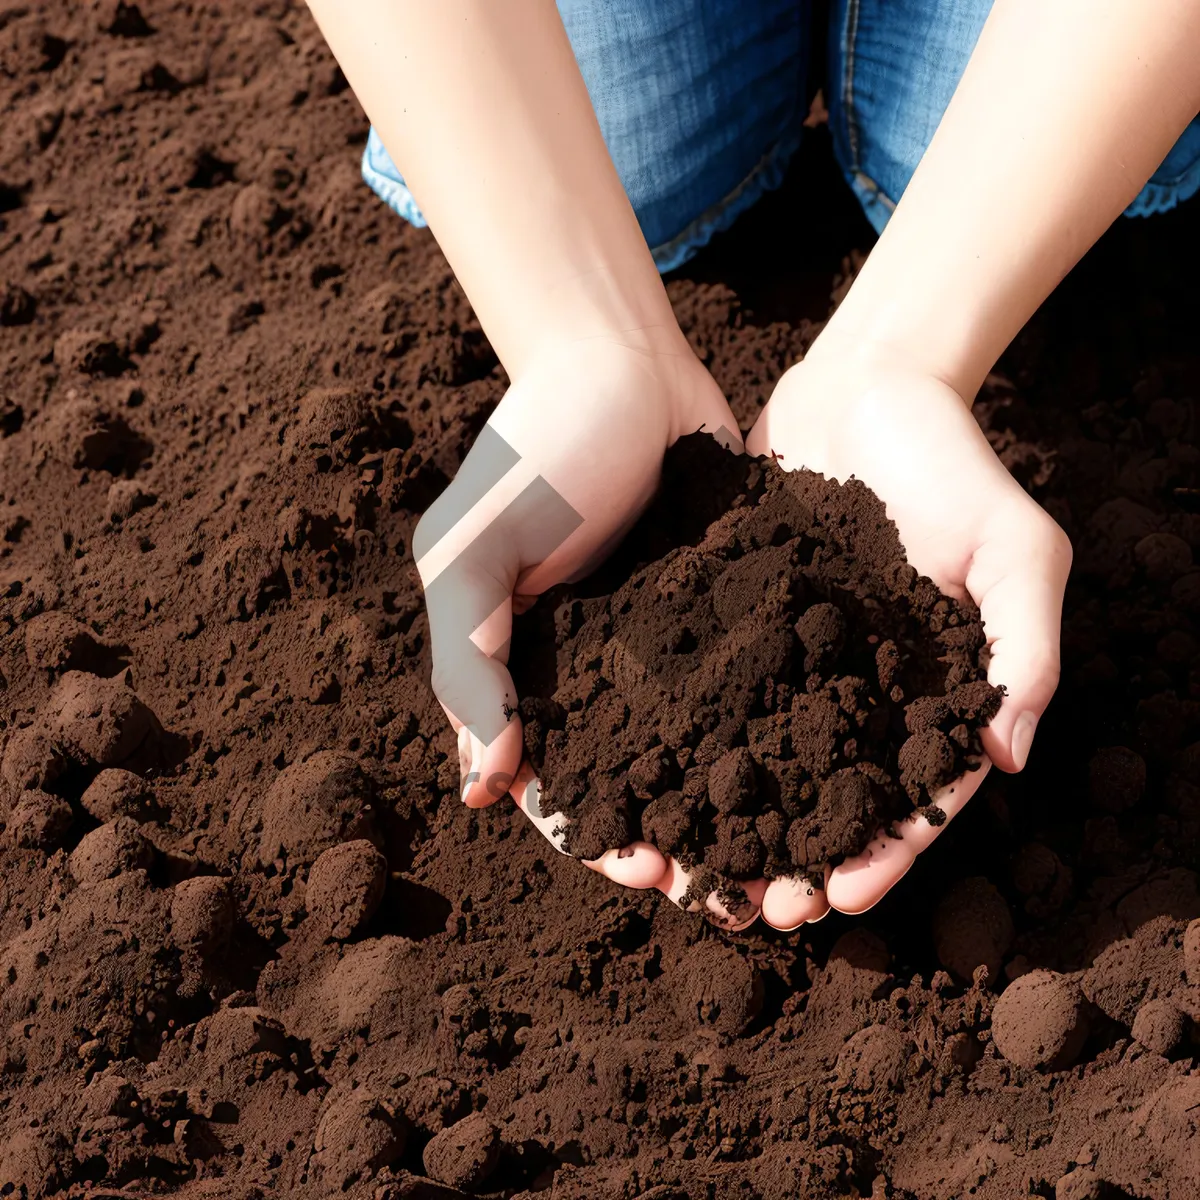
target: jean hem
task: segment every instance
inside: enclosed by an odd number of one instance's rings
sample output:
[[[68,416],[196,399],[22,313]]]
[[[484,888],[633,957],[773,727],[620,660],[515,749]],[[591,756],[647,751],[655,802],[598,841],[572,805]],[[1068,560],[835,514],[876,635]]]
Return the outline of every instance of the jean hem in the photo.
[[[1200,189],[1200,159],[1188,169],[1168,183],[1149,182],[1130,205],[1125,210],[1124,215],[1131,217],[1147,217],[1167,212],[1193,197]]]
[[[803,130],[790,132],[773,145],[738,185],[691,222],[675,237],[651,250],[655,264],[662,275],[686,263],[717,234],[729,228],[739,216],[758,201],[765,193],[781,186],[789,163],[799,147]]]
[[[369,139],[367,146],[364,150],[361,163],[361,173],[364,180],[374,193],[399,215],[417,228],[425,228],[428,224],[412,194],[405,184],[378,169],[371,161],[371,143]]]

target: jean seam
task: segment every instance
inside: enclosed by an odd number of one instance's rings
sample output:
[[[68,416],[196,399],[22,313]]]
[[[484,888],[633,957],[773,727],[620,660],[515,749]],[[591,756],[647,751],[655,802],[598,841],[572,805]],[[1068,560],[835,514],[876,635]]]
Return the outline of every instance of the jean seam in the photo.
[[[893,211],[897,203],[890,197],[872,177],[860,169],[854,169],[854,183],[864,191],[868,192]]]
[[[716,233],[727,227],[749,206],[745,199],[748,193],[752,193],[749,203],[755,202],[763,193],[775,189],[782,181],[783,171],[798,147],[800,137],[794,130],[780,137],[737,185],[693,220],[672,238],[652,248],[652,254],[661,273],[672,270],[681,265]]]
[[[856,122],[854,104],[854,87],[855,43],[860,5],[859,0],[848,0],[846,25],[844,33],[844,63],[842,84],[843,96],[842,105],[845,116],[846,134],[851,168],[857,175],[859,172],[859,133]]]

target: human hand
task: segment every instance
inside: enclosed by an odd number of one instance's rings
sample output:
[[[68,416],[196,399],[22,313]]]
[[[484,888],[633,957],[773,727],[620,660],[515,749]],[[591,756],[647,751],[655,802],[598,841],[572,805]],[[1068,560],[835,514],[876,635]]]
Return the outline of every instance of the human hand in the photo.
[[[681,435],[705,428],[740,452],[736,423],[721,392],[677,329],[653,329],[549,345],[532,360],[498,405],[452,484],[421,518],[414,536],[414,553],[427,597],[433,653],[433,688],[458,737],[463,801],[470,807],[486,807],[509,792],[530,819],[561,851],[566,818],[541,811],[539,784],[526,762],[522,767],[523,739],[515,688],[507,665],[513,613],[524,611],[545,589],[586,574],[606,556],[645,508],[657,488],[664,451]],[[670,895],[679,873],[654,846],[639,841],[587,864],[615,881],[633,887],[661,886]]]
[[[992,763],[1010,773],[1024,768],[1036,726],[1058,683],[1061,604],[1072,555],[1068,538],[1001,465],[962,397],[948,384],[908,364],[900,354],[855,343],[829,328],[803,360],[784,375],[746,442],[750,453],[775,456],[784,469],[806,468],[845,482],[852,475],[873,489],[896,524],[910,563],[952,597],[971,600],[980,608],[991,651],[988,680],[1007,689],[999,714],[981,733],[986,756],[980,768],[946,787],[935,801],[950,820],[971,798]],[[770,924],[786,929],[823,915],[829,906],[853,915],[872,907],[901,877],[942,830],[916,815],[902,825],[898,839],[880,831],[863,853],[842,863],[828,876],[824,903],[816,910],[808,889],[791,880],[772,881],[762,901],[762,915]]]

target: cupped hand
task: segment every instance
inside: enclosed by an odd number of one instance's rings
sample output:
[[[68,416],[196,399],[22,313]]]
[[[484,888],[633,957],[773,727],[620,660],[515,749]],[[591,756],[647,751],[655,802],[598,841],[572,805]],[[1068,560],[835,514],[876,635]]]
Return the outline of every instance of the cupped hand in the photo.
[[[953,597],[972,600],[980,609],[991,654],[987,678],[1006,690],[998,716],[981,732],[986,757],[979,768],[946,787],[934,801],[951,819],[973,795],[991,764],[1011,773],[1024,768],[1037,724],[1058,683],[1061,605],[1072,556],[1068,537],[1002,466],[961,395],[947,384],[907,365],[901,355],[845,341],[828,330],[814,345],[808,357],[785,374],[746,441],[749,453],[774,456],[784,469],[807,468],[843,482],[854,475],[882,498],[913,566]],[[832,908],[857,914],[874,905],[902,876],[942,830],[916,815],[899,826],[897,838],[880,831],[863,853],[840,864],[828,878],[825,897]],[[792,880],[776,880],[768,887],[761,906],[764,919],[780,928],[793,928],[812,911],[812,899]]]
[[[552,345],[536,356],[500,401],[451,485],[421,518],[414,536],[414,554],[426,594],[433,654],[433,688],[457,735],[464,803],[483,808],[508,794],[560,851],[566,818],[542,811],[540,785],[524,759],[517,694],[507,665],[513,618],[549,587],[586,575],[609,553],[649,503],[658,485],[664,452],[679,436],[704,429],[740,452],[738,427],[719,388],[676,330],[645,330]],[[634,887],[658,886],[678,902],[687,886],[685,873],[647,842],[635,842],[587,864],[617,882]],[[748,910],[731,916],[713,896],[708,904],[716,918],[733,927],[753,919],[766,884],[762,880],[748,887]]]

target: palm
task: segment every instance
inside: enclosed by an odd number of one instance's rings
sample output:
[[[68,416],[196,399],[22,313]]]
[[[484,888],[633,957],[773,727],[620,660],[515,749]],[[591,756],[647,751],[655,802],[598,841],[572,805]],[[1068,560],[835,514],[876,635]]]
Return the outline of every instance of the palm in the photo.
[[[815,355],[786,373],[747,441],[751,453],[775,455],[785,469],[804,467],[843,481],[853,475],[871,487],[884,502],[912,564],[946,592],[979,604],[991,648],[990,679],[1008,689],[1001,711],[983,736],[989,758],[1007,771],[1021,768],[1034,725],[1057,683],[1058,623],[1071,550],[1063,533],[1005,471],[960,396],[943,382],[897,367]],[[921,819],[905,830],[902,840],[879,836],[864,855],[839,867],[829,882],[828,899],[835,906],[853,912],[871,906],[900,876],[937,833]],[[763,912],[774,924],[794,924],[795,904],[785,884],[768,893]],[[949,786],[939,802],[950,816],[963,806],[984,776],[980,770]]]

